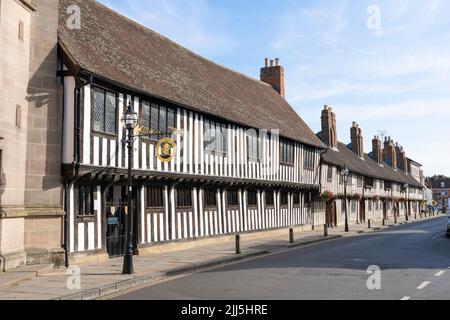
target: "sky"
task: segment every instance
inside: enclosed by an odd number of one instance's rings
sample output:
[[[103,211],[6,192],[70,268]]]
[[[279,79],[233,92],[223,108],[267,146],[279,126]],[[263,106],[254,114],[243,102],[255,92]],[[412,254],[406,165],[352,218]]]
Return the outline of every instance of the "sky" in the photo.
[[[285,69],[286,98],[315,133],[320,131],[320,115],[324,105],[331,105],[336,112],[339,141],[350,143],[350,127],[355,120],[362,129],[365,141],[365,151],[370,152],[373,135],[388,136],[403,146],[408,156],[422,164],[426,175],[443,174],[450,176],[450,0],[282,0],[272,1],[250,0],[98,0],[111,8],[214,62],[257,79],[265,57],[270,59],[279,58]]]

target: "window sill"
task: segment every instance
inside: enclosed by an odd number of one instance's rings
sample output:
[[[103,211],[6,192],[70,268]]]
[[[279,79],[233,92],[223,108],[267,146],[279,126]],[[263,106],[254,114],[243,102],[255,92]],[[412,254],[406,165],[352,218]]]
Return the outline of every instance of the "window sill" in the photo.
[[[292,163],[280,162],[280,166],[293,167],[294,167],[294,163]]]
[[[227,152],[210,151],[204,151],[205,155],[217,156],[221,157],[225,157],[227,156]]]
[[[118,136],[118,135],[116,132],[115,134],[102,132],[92,130],[92,132],[93,134],[101,137],[112,138],[117,138]]]

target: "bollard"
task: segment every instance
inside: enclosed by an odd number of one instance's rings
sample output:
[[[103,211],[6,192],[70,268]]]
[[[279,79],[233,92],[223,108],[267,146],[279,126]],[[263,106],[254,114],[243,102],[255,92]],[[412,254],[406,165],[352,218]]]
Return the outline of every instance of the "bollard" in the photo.
[[[328,235],[328,228],[327,224],[324,224],[324,237],[327,237]]]
[[[417,220],[417,212],[415,215],[415,220]]]
[[[240,243],[240,235],[236,235],[236,254],[241,254]]]
[[[289,231],[289,240],[292,245],[294,242],[294,232],[293,228],[290,228]]]
[[[371,229],[371,221],[372,220],[368,219],[368,229]]]
[[[385,219],[383,219],[382,222],[382,226],[385,226]]]

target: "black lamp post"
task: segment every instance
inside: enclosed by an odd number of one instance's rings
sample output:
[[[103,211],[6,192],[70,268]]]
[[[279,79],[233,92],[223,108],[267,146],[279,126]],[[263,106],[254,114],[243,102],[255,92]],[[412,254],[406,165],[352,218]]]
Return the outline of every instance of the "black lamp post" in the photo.
[[[345,167],[341,170],[341,174],[343,178],[344,186],[344,192],[345,210],[345,232],[349,232],[348,222],[347,203],[347,181],[349,174],[349,170]]]
[[[126,238],[127,242],[123,265],[123,274],[134,274],[133,259],[133,198],[132,200],[133,194],[132,178],[133,152],[134,136],[133,132],[137,124],[138,118],[137,114],[134,110],[130,101],[129,103],[126,112],[122,120],[124,123],[128,133],[128,138],[123,142],[127,143],[128,153],[128,169],[127,210],[127,216],[125,220]]]
[[[406,182],[404,185],[404,189],[406,194],[406,221],[410,220],[409,219],[409,192],[408,188],[409,190],[409,186]]]

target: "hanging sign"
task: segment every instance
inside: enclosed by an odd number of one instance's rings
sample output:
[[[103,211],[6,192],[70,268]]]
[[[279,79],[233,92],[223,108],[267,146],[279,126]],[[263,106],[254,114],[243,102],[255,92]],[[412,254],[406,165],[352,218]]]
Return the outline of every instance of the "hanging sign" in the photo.
[[[169,138],[164,138],[159,141],[156,147],[156,154],[158,159],[162,162],[166,163],[171,162],[174,158],[176,154],[176,143],[173,139]]]

